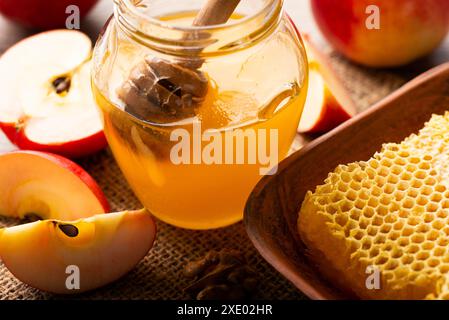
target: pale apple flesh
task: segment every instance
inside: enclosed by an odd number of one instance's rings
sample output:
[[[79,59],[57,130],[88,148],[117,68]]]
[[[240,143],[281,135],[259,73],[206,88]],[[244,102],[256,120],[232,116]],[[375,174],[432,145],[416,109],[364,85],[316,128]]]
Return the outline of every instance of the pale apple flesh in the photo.
[[[156,231],[156,225],[151,215],[145,210],[139,211],[127,211],[96,216],[72,222],[66,222],[54,220],[40,221],[0,230],[0,255],[5,265],[11,273],[24,283],[44,291],[60,294],[74,294],[98,288],[118,279],[135,267],[151,248],[155,239]],[[79,283],[75,280],[78,275]],[[70,279],[70,275],[76,277]]]
[[[23,40],[12,47],[0,58],[0,127],[11,141],[20,148],[58,153],[70,157],[78,157],[95,152],[105,147],[106,141],[103,132],[102,121],[95,104],[90,85],[90,72],[91,64],[90,60],[92,47],[90,39],[81,32],[69,30],[56,30],[38,34]]]
[[[0,155],[0,215],[14,218],[23,219],[31,215],[43,219],[52,219],[73,220],[107,212],[109,211],[109,204],[100,188],[89,174],[76,164],[68,159],[53,154],[31,151],[14,151]]]
[[[4,133],[0,131],[0,154],[17,150],[17,147],[10,142],[8,138],[4,135]]]

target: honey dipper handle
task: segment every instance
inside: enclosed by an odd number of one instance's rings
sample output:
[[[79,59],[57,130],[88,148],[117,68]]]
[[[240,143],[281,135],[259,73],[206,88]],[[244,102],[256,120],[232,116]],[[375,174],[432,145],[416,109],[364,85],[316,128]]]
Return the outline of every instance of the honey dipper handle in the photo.
[[[197,15],[193,23],[193,26],[205,26],[221,24],[226,23],[229,19],[233,13],[240,2],[240,0],[208,0],[203,6]]]

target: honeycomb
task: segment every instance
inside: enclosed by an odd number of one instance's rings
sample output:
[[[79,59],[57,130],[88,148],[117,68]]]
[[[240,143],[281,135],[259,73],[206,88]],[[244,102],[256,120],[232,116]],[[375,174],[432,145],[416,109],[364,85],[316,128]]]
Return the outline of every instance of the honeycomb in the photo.
[[[299,213],[298,228],[300,236],[320,268],[336,285],[352,292],[362,299],[449,299],[449,112],[442,116],[434,115],[419,133],[411,135],[399,144],[388,143],[369,160],[338,166],[315,191],[307,193]],[[378,286],[367,285],[374,277],[378,278]]]

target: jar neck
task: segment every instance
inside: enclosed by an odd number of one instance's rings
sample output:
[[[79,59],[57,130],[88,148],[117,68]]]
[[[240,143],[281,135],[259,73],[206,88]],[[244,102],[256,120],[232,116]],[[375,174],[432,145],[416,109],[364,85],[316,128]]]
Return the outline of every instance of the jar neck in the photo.
[[[205,58],[225,54],[245,48],[257,42],[275,29],[281,20],[283,9],[283,0],[260,0],[260,7],[257,11],[250,14],[243,13],[244,17],[227,24],[211,26],[195,27],[191,26],[187,27],[174,25],[150,15],[138,7],[139,3],[145,2],[150,4],[154,1],[154,6],[174,7],[163,1],[151,0],[114,0],[114,17],[120,29],[130,38],[137,42],[154,50],[167,54],[182,57],[191,57],[193,52],[196,56]],[[165,16],[175,15],[187,11],[179,11],[166,12]],[[151,7],[152,12],[158,11]],[[253,9],[248,3],[249,10]],[[192,8],[192,13],[196,10]],[[255,0],[246,0],[250,2]]]

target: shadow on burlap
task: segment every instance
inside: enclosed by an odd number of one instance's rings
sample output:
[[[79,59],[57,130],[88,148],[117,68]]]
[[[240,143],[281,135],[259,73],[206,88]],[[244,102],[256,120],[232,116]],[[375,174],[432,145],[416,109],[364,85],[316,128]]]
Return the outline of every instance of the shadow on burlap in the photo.
[[[232,248],[240,250],[245,253],[251,266],[258,271],[261,281],[255,299],[304,299],[305,297],[260,257],[247,236],[242,223],[221,229],[209,231],[190,231],[173,227],[158,221],[158,231],[157,240],[152,250],[138,266],[123,278],[108,286],[91,292],[69,297],[52,295],[29,287],[16,279],[0,263],[0,299],[66,299],[70,298],[83,299],[189,299],[183,290],[190,282],[183,277],[182,271],[185,264],[190,260],[200,257],[211,249]],[[388,71],[375,71],[355,66],[346,61],[335,54],[331,54],[333,64],[337,72],[341,77],[354,99],[359,112],[365,109],[404,83],[405,79],[399,75]],[[111,155],[110,151],[104,151],[96,155],[80,161],[81,165],[95,178],[103,189],[114,211],[141,208],[140,204],[131,191]],[[298,141],[294,146],[299,146]]]

